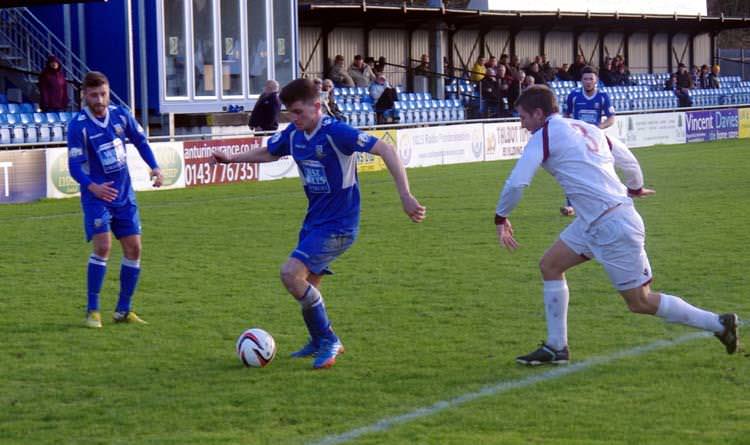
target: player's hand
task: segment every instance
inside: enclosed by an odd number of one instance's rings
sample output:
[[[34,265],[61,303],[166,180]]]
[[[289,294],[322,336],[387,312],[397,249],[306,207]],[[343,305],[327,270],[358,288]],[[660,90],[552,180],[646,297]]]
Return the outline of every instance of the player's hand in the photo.
[[[641,198],[653,195],[657,192],[655,190],[646,188],[642,188],[639,193],[635,194],[629,192],[629,196],[634,197]]]
[[[231,159],[229,155],[221,151],[217,151],[215,150],[213,151],[212,152],[212,156],[210,160],[209,158],[209,164],[221,163],[223,164],[230,163]]]
[[[109,181],[101,184],[92,183],[88,186],[88,190],[92,192],[96,197],[106,202],[111,202],[118,197],[118,192],[116,188],[112,187],[113,181]]]
[[[422,206],[413,195],[409,194],[409,195],[402,197],[402,203],[404,211],[409,217],[413,222],[418,223],[424,220],[426,213],[426,207]]]
[[[519,247],[519,245],[513,237],[513,230],[510,222],[507,218],[503,224],[496,225],[496,230],[498,238],[500,245],[506,248],[510,251],[513,251]]]
[[[160,187],[163,185],[164,177],[159,168],[157,168],[150,171],[150,177],[153,182],[153,187]]]

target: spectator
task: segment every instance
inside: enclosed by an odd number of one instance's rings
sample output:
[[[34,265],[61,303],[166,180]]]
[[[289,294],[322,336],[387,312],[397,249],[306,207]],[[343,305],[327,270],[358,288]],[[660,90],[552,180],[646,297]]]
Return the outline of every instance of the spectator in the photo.
[[[369,66],[371,70],[372,70],[374,74],[376,70],[375,69],[376,65],[375,60],[373,57],[365,57],[364,59],[364,63]]]
[[[558,70],[556,74],[556,76],[557,80],[562,81],[571,81],[572,79],[571,75],[569,73],[569,65],[565,62]]]
[[[39,77],[38,85],[40,93],[40,107],[43,112],[58,112],[67,110],[69,100],[67,89],[67,83],[58,58],[54,55],[50,55],[44,68]]]
[[[349,74],[357,87],[363,87],[367,88],[376,78],[370,66],[364,63],[364,61],[361,55],[355,55],[354,59],[349,69]]]
[[[581,71],[586,65],[584,56],[581,54],[577,54],[574,64],[568,69],[568,73],[573,81],[580,81],[581,77]]]
[[[346,119],[342,112],[338,106],[335,100],[334,89],[334,82],[330,79],[325,79],[322,84],[322,92],[326,93],[327,95],[324,105],[324,112],[329,115],[341,121],[346,122]]]
[[[490,118],[497,117],[500,107],[501,96],[498,82],[496,78],[496,71],[492,68],[486,68],[485,75],[479,84],[481,94],[480,113],[481,117],[486,118]]]
[[[521,83],[521,91],[525,90],[529,87],[535,84],[535,78],[532,76],[524,76],[524,77]]]
[[[698,86],[703,89],[705,89],[709,88],[709,69],[708,65],[705,64],[701,66],[698,79],[699,81]]]
[[[520,71],[521,69],[520,67],[520,63],[519,59],[517,55],[512,55],[511,58],[510,62],[508,65],[508,70],[510,75],[512,76],[516,76],[516,72]]]
[[[612,80],[613,68],[613,61],[610,57],[606,57],[599,71],[599,78],[605,86],[613,86],[614,84]]]
[[[507,54],[502,54],[500,57],[498,65],[502,65],[505,67],[506,73],[506,74],[510,74],[509,63],[509,58]]]
[[[498,63],[497,58],[494,56],[490,56],[485,65],[486,68],[490,68],[494,71],[496,72],[496,70]]]
[[[420,64],[414,68],[414,76],[422,76],[429,77],[431,71],[429,65],[429,56],[426,54],[422,54],[420,60]]]
[[[526,73],[528,77],[532,77],[534,80],[534,84],[542,85],[546,84],[544,77],[540,70],[540,66],[538,62],[535,61],[529,65],[528,69]]]
[[[380,56],[374,68],[375,73],[383,73],[385,72],[386,62],[387,64],[386,59],[384,56]]]
[[[628,86],[632,84],[630,80],[630,73],[625,64],[620,64],[617,68],[616,77],[615,75],[616,81],[614,85],[621,86]]]
[[[485,74],[485,58],[482,56],[478,56],[476,63],[472,66],[471,71],[471,81],[476,82],[480,82],[484,78]]]
[[[501,116],[508,116],[510,113],[510,108],[509,100],[510,90],[513,80],[511,76],[508,73],[505,65],[499,64],[496,76],[497,80],[500,99],[500,108],[499,112]]]
[[[677,75],[673,72],[668,79],[665,82],[664,90],[675,92],[677,87]]]
[[[369,88],[369,93],[374,102],[374,109],[377,115],[378,123],[382,123],[385,121],[383,117],[385,112],[392,109],[397,98],[397,94],[394,88],[391,87],[384,75],[380,72]]]
[[[540,71],[541,71],[545,81],[545,83],[549,83],[555,79],[555,74],[556,70],[552,67],[550,62],[546,59],[546,55],[542,54],[540,57]]]
[[[693,88],[692,79],[684,63],[678,63],[678,71],[676,74],[676,94],[679,100],[679,107],[688,107],[692,106],[692,101],[690,97],[689,90]]]
[[[716,64],[712,66],[711,72],[708,76],[708,88],[715,89],[720,88],[719,73],[720,75],[720,65]]]
[[[274,80],[268,80],[265,84],[263,92],[258,99],[251,113],[248,125],[251,130],[258,131],[274,131],[278,129],[278,123],[281,106],[279,95],[279,84]]]
[[[515,103],[521,92],[521,86],[524,81],[526,76],[524,70],[518,70],[510,74],[511,80],[509,87],[508,94],[508,98],[511,110],[515,108]]]
[[[345,65],[345,58],[341,55],[336,55],[334,61],[334,65],[329,72],[328,78],[330,78],[334,83],[335,87],[354,87],[355,85],[354,81],[351,76],[347,73]]]
[[[694,89],[695,88],[699,88],[700,84],[700,73],[699,69],[696,64],[691,68],[690,73]]]

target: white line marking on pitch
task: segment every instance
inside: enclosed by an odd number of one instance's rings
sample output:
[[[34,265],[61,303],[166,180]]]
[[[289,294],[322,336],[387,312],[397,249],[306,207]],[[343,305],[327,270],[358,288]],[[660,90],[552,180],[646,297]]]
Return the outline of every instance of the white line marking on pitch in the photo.
[[[451,399],[437,402],[429,406],[418,408],[410,412],[396,416],[384,418],[370,425],[354,429],[340,434],[327,436],[317,441],[309,443],[312,445],[335,445],[345,443],[367,434],[382,433],[396,426],[436,414],[445,410],[457,407],[480,398],[497,395],[509,391],[560,378],[564,376],[586,370],[595,366],[604,365],[620,359],[637,356],[661,349],[681,344],[713,335],[707,332],[698,332],[685,335],[673,340],[663,340],[614,353],[609,355],[591,358],[580,362],[558,367],[546,372],[537,374],[518,380],[502,381],[474,392],[467,393]]]

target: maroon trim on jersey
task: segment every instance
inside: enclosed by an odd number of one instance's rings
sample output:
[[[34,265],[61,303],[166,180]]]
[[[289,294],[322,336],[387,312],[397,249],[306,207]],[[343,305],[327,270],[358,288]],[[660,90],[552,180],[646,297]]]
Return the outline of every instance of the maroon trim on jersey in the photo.
[[[504,225],[507,218],[496,214],[494,218],[494,221],[495,225]]]
[[[639,196],[642,194],[643,190],[642,188],[636,189],[632,189],[628,188],[628,194],[631,196]]]
[[[613,145],[609,137],[605,135],[605,138],[608,144],[610,151],[614,150],[613,149]]]
[[[583,258],[583,259],[587,261],[591,259],[592,258],[590,258],[586,255],[582,253],[578,255]]]
[[[650,278],[650,279],[642,284],[642,288],[643,287],[647,286],[651,284],[653,280],[653,278]]]
[[[550,154],[549,143],[549,134],[548,129],[549,121],[546,121],[542,129],[543,143],[543,161],[541,162],[544,162],[548,159]]]

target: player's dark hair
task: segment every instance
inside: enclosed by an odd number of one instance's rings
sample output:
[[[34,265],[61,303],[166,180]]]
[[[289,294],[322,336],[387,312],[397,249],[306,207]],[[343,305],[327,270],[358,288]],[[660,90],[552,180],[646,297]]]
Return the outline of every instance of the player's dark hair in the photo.
[[[596,75],[597,75],[597,71],[594,67],[587,65],[581,69],[581,76],[584,74],[588,74],[590,73]]]
[[[285,106],[290,107],[294,102],[301,101],[308,103],[320,98],[319,97],[319,93],[313,81],[305,78],[300,78],[292,81],[282,88],[279,96],[281,101]]]
[[[522,91],[515,103],[515,107],[522,107],[526,112],[531,113],[536,109],[541,109],[543,112],[545,117],[558,112],[559,110],[555,94],[545,85],[533,85]]]
[[[103,73],[96,71],[91,71],[86,74],[83,80],[83,88],[96,88],[105,85],[109,85],[108,78]]]

